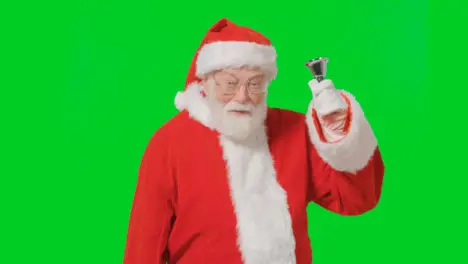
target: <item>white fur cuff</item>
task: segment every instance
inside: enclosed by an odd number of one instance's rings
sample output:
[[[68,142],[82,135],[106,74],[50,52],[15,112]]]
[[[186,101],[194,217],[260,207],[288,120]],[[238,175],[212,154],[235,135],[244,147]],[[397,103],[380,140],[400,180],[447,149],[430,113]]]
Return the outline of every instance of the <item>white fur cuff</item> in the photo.
[[[344,91],[340,91],[349,99],[351,111],[351,123],[347,135],[342,139],[335,143],[328,143],[321,140],[319,133],[315,127],[312,112],[314,105],[314,101],[312,101],[307,112],[306,121],[308,127],[310,139],[317,150],[322,159],[326,162],[333,168],[338,171],[354,173],[364,168],[372,157],[377,146],[377,141],[371,127],[366,118],[360,105],[351,94]]]

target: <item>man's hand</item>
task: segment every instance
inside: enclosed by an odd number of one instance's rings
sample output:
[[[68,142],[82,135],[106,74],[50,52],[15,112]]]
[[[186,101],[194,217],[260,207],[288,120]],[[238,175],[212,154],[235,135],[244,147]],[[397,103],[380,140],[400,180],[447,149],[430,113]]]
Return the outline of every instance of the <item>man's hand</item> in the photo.
[[[330,80],[323,80],[322,82],[318,82],[314,79],[309,82],[309,83],[314,99],[314,108],[321,117],[324,117],[335,112],[339,112],[347,110],[347,104],[341,95],[339,91],[335,89],[333,82]]]
[[[324,128],[324,134],[328,141],[333,142],[339,140],[345,135],[346,131],[344,131],[348,114],[347,110],[348,106],[346,102],[338,90],[336,90],[331,80],[323,80],[321,83],[314,79],[309,82],[309,86],[312,92],[314,99],[313,103],[321,124]]]

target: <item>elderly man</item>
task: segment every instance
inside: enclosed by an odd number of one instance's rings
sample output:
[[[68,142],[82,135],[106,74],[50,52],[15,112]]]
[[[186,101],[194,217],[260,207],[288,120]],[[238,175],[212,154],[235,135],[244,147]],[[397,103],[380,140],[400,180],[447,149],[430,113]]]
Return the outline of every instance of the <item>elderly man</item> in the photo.
[[[311,264],[312,257],[307,228],[306,207],[311,201],[339,215],[359,215],[373,209],[379,201],[384,170],[383,162],[372,130],[359,104],[349,92],[336,90],[330,80],[308,82],[314,97],[306,114],[266,107],[266,98],[269,83],[277,76],[276,51],[267,38],[254,30],[239,26],[226,19],[221,19],[209,30],[192,62],[185,89],[176,96],[175,104],[181,112],[157,131],[151,139],[143,156],[129,226],[124,264]]]

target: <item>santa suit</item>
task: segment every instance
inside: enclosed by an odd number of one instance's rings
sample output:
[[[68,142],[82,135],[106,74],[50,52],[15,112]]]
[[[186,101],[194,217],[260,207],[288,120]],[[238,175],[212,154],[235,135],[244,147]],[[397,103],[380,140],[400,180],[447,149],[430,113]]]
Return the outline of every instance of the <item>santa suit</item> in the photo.
[[[380,196],[384,167],[374,134],[356,99],[347,91],[338,91],[347,104],[348,117],[346,135],[337,142],[328,142],[323,132],[323,128],[315,108],[316,103],[312,101],[306,114],[274,108],[268,108],[265,126],[246,142],[236,142],[221,134],[214,128],[208,106],[197,77],[215,69],[240,65],[258,65],[271,72],[276,72],[275,63],[270,57],[274,50],[262,36],[248,29],[239,27],[223,19],[211,28],[192,64],[185,91],[178,94],[175,105],[182,111],[159,129],[150,140],[143,157],[130,220],[124,264],[310,264],[312,260],[310,242],[308,235],[306,207],[311,201],[340,215],[357,215],[367,212],[376,206]],[[212,55],[223,53],[221,49],[234,50],[218,57]],[[228,35],[234,42],[225,43]],[[217,34],[224,31],[226,35]]]

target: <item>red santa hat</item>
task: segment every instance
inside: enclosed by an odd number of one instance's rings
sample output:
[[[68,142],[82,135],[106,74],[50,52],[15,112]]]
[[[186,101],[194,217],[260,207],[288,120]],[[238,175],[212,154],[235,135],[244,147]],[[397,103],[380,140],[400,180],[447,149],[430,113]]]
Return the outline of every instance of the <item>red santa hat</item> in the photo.
[[[225,18],[223,18],[213,25],[206,34],[192,61],[186,81],[185,88],[194,83],[198,83],[203,76],[213,71],[225,68],[252,67],[257,67],[261,69],[273,79],[277,76],[276,51],[269,40],[260,33],[249,28],[237,25]]]

